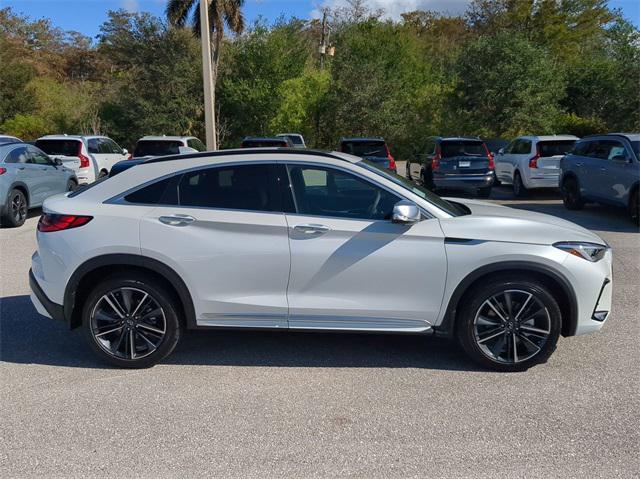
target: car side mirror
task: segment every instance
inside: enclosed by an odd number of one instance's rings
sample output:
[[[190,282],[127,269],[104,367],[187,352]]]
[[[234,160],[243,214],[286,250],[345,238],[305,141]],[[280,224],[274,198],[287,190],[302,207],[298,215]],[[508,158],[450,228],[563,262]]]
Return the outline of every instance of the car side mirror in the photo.
[[[504,148],[500,148],[497,153],[499,155],[505,154],[504,153]]]
[[[392,222],[400,224],[413,224],[419,222],[421,219],[421,212],[416,204],[407,200],[402,200],[394,205],[392,215]]]
[[[627,163],[628,161],[628,159],[626,155],[617,155],[613,157],[612,160],[613,161],[617,163]]]
[[[179,146],[179,154],[197,153],[198,152],[196,149],[186,146]]]
[[[53,161],[54,165],[57,166],[62,166],[63,164],[62,160],[58,158],[54,158]]]
[[[126,149],[122,149],[122,155],[127,155],[129,153],[128,149],[124,148]]]

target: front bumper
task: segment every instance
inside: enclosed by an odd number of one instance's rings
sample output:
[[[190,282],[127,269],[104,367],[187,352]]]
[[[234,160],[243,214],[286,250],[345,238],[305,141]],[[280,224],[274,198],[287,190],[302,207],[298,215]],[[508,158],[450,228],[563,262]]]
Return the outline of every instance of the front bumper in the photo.
[[[44,316],[54,319],[63,321],[65,320],[63,306],[57,304],[51,301],[46,295],[40,286],[31,269],[29,271],[29,282],[32,293],[31,294],[31,300],[38,313]]]
[[[458,175],[452,174],[438,175],[434,173],[433,178],[433,182],[436,188],[447,189],[474,189],[491,187],[494,182],[494,176],[493,172],[485,174],[471,175]]]

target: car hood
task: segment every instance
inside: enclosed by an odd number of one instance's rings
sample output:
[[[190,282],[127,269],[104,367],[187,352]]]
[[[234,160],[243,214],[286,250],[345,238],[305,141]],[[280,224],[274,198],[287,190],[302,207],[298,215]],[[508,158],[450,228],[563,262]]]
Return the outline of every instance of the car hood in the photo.
[[[441,220],[441,225],[446,237],[493,241],[503,241],[536,244],[551,244],[562,241],[577,241],[588,242],[606,245],[606,242],[594,233],[576,224],[551,215],[513,208],[482,201],[456,198],[449,198],[448,201],[461,204],[469,208],[472,214]]]

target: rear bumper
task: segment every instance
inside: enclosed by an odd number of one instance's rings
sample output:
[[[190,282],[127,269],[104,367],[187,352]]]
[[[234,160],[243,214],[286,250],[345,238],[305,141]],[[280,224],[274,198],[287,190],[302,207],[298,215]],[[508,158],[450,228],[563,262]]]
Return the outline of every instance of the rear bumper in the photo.
[[[492,186],[494,182],[494,172],[490,172],[486,174],[472,175],[438,175],[434,173],[433,178],[433,182],[436,188],[449,189],[469,189],[484,188]]]
[[[526,175],[523,180],[527,188],[558,188],[559,182],[559,173],[543,174],[545,175],[540,174],[530,173],[528,177]]]
[[[63,321],[65,320],[63,307],[51,301],[44,292],[37,281],[31,269],[29,271],[29,280],[30,288],[32,292],[31,299],[34,306],[39,313],[50,318]]]

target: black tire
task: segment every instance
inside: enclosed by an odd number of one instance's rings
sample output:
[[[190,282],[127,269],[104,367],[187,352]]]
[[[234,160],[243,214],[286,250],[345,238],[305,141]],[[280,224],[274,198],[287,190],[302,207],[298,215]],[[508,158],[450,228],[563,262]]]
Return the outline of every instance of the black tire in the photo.
[[[522,181],[521,174],[517,171],[514,173],[513,186],[513,192],[516,197],[521,198],[526,197],[528,192]]]
[[[435,184],[434,184],[431,170],[423,169],[421,172],[421,179],[422,185],[426,188],[431,191],[436,191]]]
[[[483,366],[497,371],[508,372],[523,371],[537,364],[546,362],[555,349],[561,329],[561,312],[557,302],[546,286],[534,281],[523,280],[513,276],[501,276],[477,285],[464,297],[456,325],[457,337],[466,353],[475,361]],[[501,311],[507,321],[503,321],[499,315],[486,303],[490,300]],[[506,298],[505,291],[511,299],[507,302],[499,298]],[[510,301],[511,311],[503,305]],[[530,314],[533,319],[527,319]],[[532,296],[527,300],[528,295]]]
[[[83,328],[87,340],[91,348],[102,360],[123,368],[148,368],[167,357],[175,348],[181,336],[181,323],[178,315],[177,298],[153,277],[138,273],[127,275],[121,274],[107,278],[95,286],[84,303],[82,312]],[[129,311],[124,296],[124,289],[129,292]],[[121,308],[119,314],[111,304]],[[138,301],[141,307],[135,307]],[[130,348],[133,340],[134,347]],[[105,299],[108,294],[110,299]]]
[[[633,223],[640,226],[640,199],[639,197],[640,193],[640,189],[636,188],[632,193],[630,197],[629,204],[629,211],[630,217]]]
[[[563,202],[565,207],[570,210],[581,210],[584,206],[585,203],[581,195],[579,184],[577,179],[573,177],[568,177],[563,180],[561,191]]]
[[[67,185],[67,187],[66,191],[74,191],[77,187],[78,186],[76,182],[73,180],[68,180]]]
[[[405,172],[405,176],[407,180],[412,181],[412,177],[410,169],[411,164],[408,160],[406,163]]]
[[[12,189],[8,195],[5,207],[5,211],[1,219],[2,225],[8,227],[20,227],[25,223],[28,213],[28,201],[23,191],[19,189]]]
[[[486,187],[482,188],[479,188],[478,191],[478,195],[481,199],[482,198],[486,199],[490,197],[492,189],[492,187]]]
[[[502,185],[501,181],[500,181],[494,171],[494,179],[493,186],[500,186]]]

